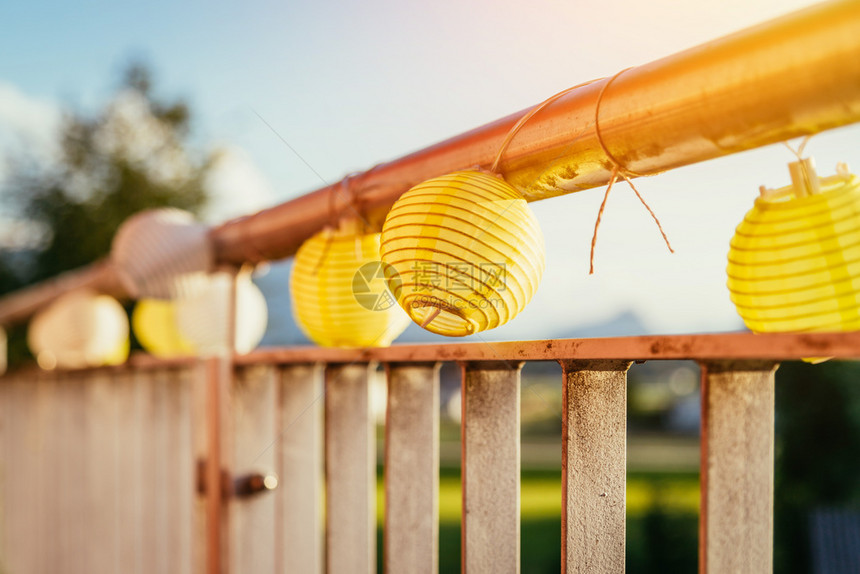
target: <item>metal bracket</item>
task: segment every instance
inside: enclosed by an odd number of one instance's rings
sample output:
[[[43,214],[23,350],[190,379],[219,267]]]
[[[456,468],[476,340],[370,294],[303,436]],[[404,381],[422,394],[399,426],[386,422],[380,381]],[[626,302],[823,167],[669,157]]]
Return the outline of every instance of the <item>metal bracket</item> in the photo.
[[[278,477],[273,474],[249,473],[232,478],[228,472],[222,469],[220,473],[220,486],[222,499],[228,499],[232,497],[245,498],[261,493],[274,490],[279,484]],[[203,495],[207,494],[206,465],[206,460],[197,460],[197,472],[196,489],[198,494]]]

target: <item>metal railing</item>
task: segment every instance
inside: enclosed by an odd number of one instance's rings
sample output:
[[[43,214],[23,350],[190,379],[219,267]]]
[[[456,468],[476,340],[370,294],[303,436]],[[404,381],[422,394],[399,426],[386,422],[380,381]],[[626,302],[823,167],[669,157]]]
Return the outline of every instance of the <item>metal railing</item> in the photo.
[[[239,357],[168,361],[134,358],[127,366],[65,372],[20,371],[0,381],[3,524],[0,553],[9,572],[114,572],[117,564],[132,564],[140,572],[374,572],[379,559],[387,572],[436,572],[439,548],[439,363],[454,360],[461,366],[462,566],[464,573],[520,571],[520,369],[525,361],[558,361],[562,366],[562,571],[623,572],[625,566],[627,370],[633,360],[696,359],[702,370],[700,572],[770,572],[773,548],[774,372],[779,360],[809,356],[860,357],[860,333],[755,336],[747,334],[534,341],[484,344],[398,346],[370,351],[297,348],[266,350]],[[376,437],[369,387],[379,362],[385,366],[388,387],[383,468],[385,493],[384,555],[376,557]],[[257,472],[278,476],[277,489],[255,495],[234,487],[242,477]]]

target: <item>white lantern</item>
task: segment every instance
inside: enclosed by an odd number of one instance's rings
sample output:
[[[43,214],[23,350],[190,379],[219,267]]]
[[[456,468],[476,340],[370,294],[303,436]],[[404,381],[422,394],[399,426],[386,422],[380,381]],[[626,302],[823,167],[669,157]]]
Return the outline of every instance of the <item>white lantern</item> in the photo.
[[[129,350],[129,328],[127,316],[122,306],[110,296],[98,294],[87,289],[64,294],[33,318],[28,328],[28,345],[42,368],[80,368],[122,363],[127,359]]]
[[[121,225],[113,240],[111,258],[127,291],[137,298],[170,299],[174,281],[183,274],[208,271],[212,268],[213,254],[208,235],[208,227],[195,221],[190,213],[177,209],[166,208],[146,211],[134,215]]]
[[[263,337],[267,324],[267,306],[263,294],[252,281],[248,273],[239,274],[234,280],[231,274],[221,272],[210,274],[193,274],[184,276],[177,282],[175,301],[175,318],[179,331],[195,348],[200,355],[230,354],[231,350],[229,335],[231,328],[229,309],[235,309],[233,328],[234,333],[232,350],[244,354],[254,349]],[[235,308],[231,300],[235,290]]]

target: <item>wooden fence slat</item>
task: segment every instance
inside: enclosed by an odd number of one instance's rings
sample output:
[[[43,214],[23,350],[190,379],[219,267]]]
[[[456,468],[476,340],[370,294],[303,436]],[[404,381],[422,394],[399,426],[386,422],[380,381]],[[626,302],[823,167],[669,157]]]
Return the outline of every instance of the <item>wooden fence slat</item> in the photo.
[[[388,364],[388,389],[385,452],[385,480],[386,498],[385,539],[384,548],[386,572],[392,574],[403,572],[432,574],[438,572],[438,512],[439,466],[439,365],[435,363]]]
[[[87,572],[94,573],[107,573],[115,571],[117,562],[117,546],[104,542],[111,540],[114,534],[114,519],[119,485],[115,479],[114,467],[116,463],[114,449],[115,433],[121,417],[116,408],[116,388],[114,379],[105,371],[94,372],[86,387],[88,411],[87,435],[85,439],[89,446],[90,455],[86,461],[90,472],[87,504],[90,509],[90,520],[85,527],[91,542],[99,540],[99,551],[90,553],[91,563]]]
[[[323,370],[321,365],[300,365],[285,366],[281,372],[278,396],[279,409],[277,441],[273,447],[277,457],[277,470],[279,477],[279,487],[274,494],[278,517],[276,525],[279,551],[277,572],[298,572],[312,574],[321,574],[323,570],[323,442]]]
[[[171,514],[171,520],[175,521],[170,548],[170,571],[179,574],[191,574],[193,570],[194,526],[194,510],[197,497],[196,488],[196,476],[197,468],[194,454],[193,435],[193,416],[192,405],[194,374],[192,369],[186,367],[176,370],[171,382],[171,398],[169,405],[170,434],[172,445],[168,452],[171,471],[168,485]]]
[[[277,437],[276,420],[278,381],[276,367],[268,365],[240,368],[234,381],[232,403],[233,413],[235,478],[250,472],[274,473],[276,464],[275,450],[269,447]],[[276,573],[276,535],[275,531],[276,511],[275,500],[272,493],[264,492],[245,498],[233,497],[230,502],[231,556],[231,572],[238,573],[251,572]]]
[[[329,365],[326,370],[325,421],[326,483],[326,566],[328,574],[357,573],[374,573],[376,569],[375,518],[375,441],[369,391],[369,366],[365,364]]]
[[[777,366],[772,362],[754,361],[702,362],[702,429],[700,543],[700,572],[714,574],[728,572],[772,572],[773,565],[774,423],[774,374]]]
[[[143,497],[145,524],[154,531],[147,537],[144,550],[149,558],[151,566],[158,572],[171,571],[168,567],[168,553],[169,539],[175,532],[170,526],[170,514],[173,510],[168,505],[169,498],[168,487],[168,450],[180,447],[171,441],[167,407],[170,397],[168,383],[170,374],[164,369],[160,368],[147,373],[146,383],[137,382],[149,386],[147,394],[151,406],[147,418],[148,438],[144,440],[146,463],[144,478],[149,480],[149,484],[143,489]]]
[[[562,487],[562,571],[569,573],[620,573],[625,571],[626,437],[627,371],[631,363],[622,361],[561,361],[563,372]]]
[[[520,569],[520,381],[521,363],[495,362],[463,363],[462,451],[463,513],[462,524],[462,571],[467,574],[484,573],[518,573]]]

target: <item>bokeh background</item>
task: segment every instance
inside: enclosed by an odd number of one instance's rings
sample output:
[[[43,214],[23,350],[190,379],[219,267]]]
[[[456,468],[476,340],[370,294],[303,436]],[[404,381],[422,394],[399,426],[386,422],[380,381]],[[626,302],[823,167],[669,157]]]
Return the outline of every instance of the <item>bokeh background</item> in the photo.
[[[183,206],[212,224],[264,208],[537,103],[564,88],[664,56],[810,4],[807,0],[650,1],[612,0],[596,3],[554,1],[318,2],[67,2],[10,0],[0,7],[0,294],[103,256],[116,226],[134,210],[156,205]],[[624,185],[613,191],[601,227],[594,275],[588,275],[588,252],[602,190],[593,190],[532,204],[547,239],[547,270],[536,298],[516,320],[480,337],[491,340],[727,331],[743,328],[725,289],[725,259],[730,237],[762,186],[787,185],[790,150],[778,145],[638,180],[637,185],[659,217],[677,253],[669,255],[648,214]],[[628,572],[678,572],[695,570],[698,502],[698,369],[695,364],[669,362],[633,366],[629,377]],[[856,508],[860,500],[860,374],[855,363],[783,364],[777,381],[777,572],[807,572],[812,568],[811,517],[825,508]],[[523,391],[523,572],[558,572],[560,545],[560,371],[552,364],[527,366]],[[443,374],[441,561],[443,573],[459,569],[458,375],[447,366]],[[289,261],[259,268],[256,279],[270,302],[270,326],[264,345],[306,344],[291,318],[287,288]],[[816,135],[806,147],[825,175],[841,160],[860,166],[859,126]],[[441,341],[412,326],[401,341]],[[27,354],[13,336],[12,353]]]

